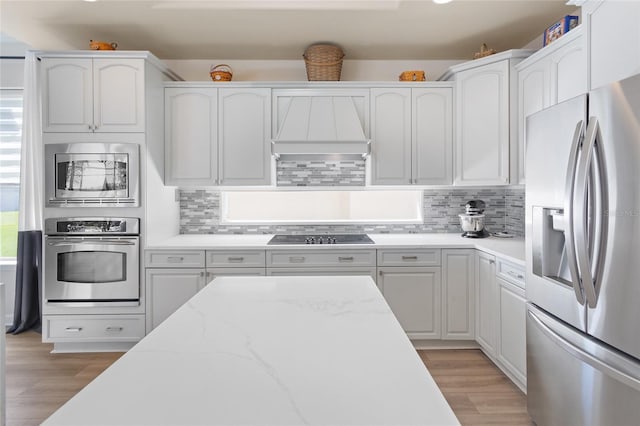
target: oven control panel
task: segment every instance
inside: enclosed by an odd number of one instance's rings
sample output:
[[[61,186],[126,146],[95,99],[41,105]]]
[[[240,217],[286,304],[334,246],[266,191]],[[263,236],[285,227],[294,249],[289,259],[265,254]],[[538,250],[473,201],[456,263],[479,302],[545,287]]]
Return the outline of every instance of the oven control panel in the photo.
[[[100,234],[111,235],[139,235],[139,218],[51,218],[45,220],[45,235],[96,235]]]

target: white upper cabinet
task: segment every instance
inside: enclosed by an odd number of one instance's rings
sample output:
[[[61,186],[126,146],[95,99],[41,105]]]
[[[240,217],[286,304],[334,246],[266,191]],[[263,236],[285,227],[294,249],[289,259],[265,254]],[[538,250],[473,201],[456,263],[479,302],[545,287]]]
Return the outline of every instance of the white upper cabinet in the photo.
[[[599,1],[591,0],[582,5],[583,19],[587,27],[587,45],[590,53],[589,58],[590,80],[589,88],[594,89],[613,82],[629,77],[640,72],[640,2],[615,0]]]
[[[421,88],[412,90],[412,145],[413,159],[412,166],[414,183],[421,184],[452,184],[453,174],[453,88]]]
[[[218,132],[220,165],[219,180],[221,185],[268,185],[270,181],[270,170],[271,158],[270,154],[271,102],[271,88],[221,88],[219,94],[219,109]]]
[[[371,159],[372,183],[384,185],[407,185],[412,183],[411,155],[411,88],[381,88],[379,89],[371,89],[370,97],[371,107],[371,129],[370,133],[372,148]]]
[[[453,108],[453,89],[449,87],[434,87],[432,88],[379,88],[371,89],[371,137],[372,143],[371,166],[371,181],[374,185],[443,184],[452,184]]]
[[[199,185],[212,186],[217,184],[218,172],[217,135],[217,127],[218,89],[212,88],[165,88],[165,185]]]
[[[268,185],[271,177],[270,167],[271,161],[270,151],[271,99],[269,88],[236,88],[186,87],[165,87],[165,184],[180,186],[253,185]]]
[[[456,80],[458,84],[457,95],[456,176],[454,183],[464,185],[509,184],[509,60],[505,59],[497,62],[457,73]]]
[[[518,112],[517,183],[524,184],[525,180],[526,126],[526,120],[528,116],[543,109],[587,92],[587,86],[586,55],[583,43],[582,26],[579,26],[557,40],[532,55],[520,63],[516,67],[518,75]]]
[[[53,58],[43,57],[41,67],[42,72],[43,132],[145,132],[144,96],[144,59],[132,58]]]

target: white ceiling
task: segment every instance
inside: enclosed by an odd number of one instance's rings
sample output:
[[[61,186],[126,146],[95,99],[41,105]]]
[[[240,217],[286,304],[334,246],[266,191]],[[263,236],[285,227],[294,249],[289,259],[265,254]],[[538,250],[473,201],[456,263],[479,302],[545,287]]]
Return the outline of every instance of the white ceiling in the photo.
[[[91,3],[79,0],[0,0],[0,28],[4,33],[37,49],[48,50],[88,49],[89,39],[117,42],[120,50],[149,50],[162,59],[299,59],[307,45],[321,41],[333,42],[342,46],[348,59],[470,59],[483,42],[499,51],[522,47],[543,33],[544,29],[563,16],[575,12],[576,6],[566,6],[566,0],[454,0],[450,4],[438,5],[429,0],[324,0],[274,1],[268,0],[202,1],[154,1],[99,0]]]

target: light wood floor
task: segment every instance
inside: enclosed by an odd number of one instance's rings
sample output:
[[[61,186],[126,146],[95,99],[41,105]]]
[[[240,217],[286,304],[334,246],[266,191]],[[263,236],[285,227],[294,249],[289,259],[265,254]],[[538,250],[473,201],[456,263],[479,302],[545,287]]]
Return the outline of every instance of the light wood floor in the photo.
[[[7,426],[38,425],[122,355],[121,353],[71,354],[50,354],[52,345],[42,344],[40,335],[34,332],[28,332],[16,336],[7,334]],[[526,410],[526,397],[478,350],[419,350],[419,354],[461,423],[465,425],[531,425]]]

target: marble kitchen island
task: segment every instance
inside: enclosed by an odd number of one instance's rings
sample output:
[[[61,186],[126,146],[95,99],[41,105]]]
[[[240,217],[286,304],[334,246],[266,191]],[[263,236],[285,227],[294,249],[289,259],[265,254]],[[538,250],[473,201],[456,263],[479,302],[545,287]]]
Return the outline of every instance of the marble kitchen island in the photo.
[[[460,424],[371,278],[362,276],[326,277],[218,277],[43,423],[50,425],[402,425],[449,425]]]

